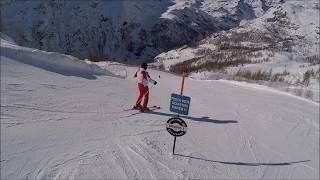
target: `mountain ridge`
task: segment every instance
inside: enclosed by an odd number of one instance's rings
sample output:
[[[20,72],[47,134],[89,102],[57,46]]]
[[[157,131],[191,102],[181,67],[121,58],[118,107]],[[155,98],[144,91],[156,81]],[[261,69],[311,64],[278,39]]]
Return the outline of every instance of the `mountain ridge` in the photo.
[[[261,16],[271,7],[282,2],[278,0],[242,0],[222,1],[200,0],[183,0],[125,1],[82,1],[78,2],[70,1],[34,1],[6,0],[1,2],[2,8],[1,30],[13,38],[22,45],[50,51],[56,51],[61,53],[70,54],[83,58],[98,59],[104,59],[120,61],[140,61],[147,60],[152,61],[153,57],[161,53],[186,44],[191,44],[203,39],[213,32],[230,29],[237,26],[243,21],[251,20]]]

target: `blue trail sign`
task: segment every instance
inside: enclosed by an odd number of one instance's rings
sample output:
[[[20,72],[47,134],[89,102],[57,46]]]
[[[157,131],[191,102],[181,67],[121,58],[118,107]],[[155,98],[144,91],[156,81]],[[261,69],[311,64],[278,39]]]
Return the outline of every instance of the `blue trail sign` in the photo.
[[[189,109],[191,98],[187,96],[184,96],[172,93],[171,95],[170,106],[170,111],[176,113],[184,115],[188,115],[189,111]]]

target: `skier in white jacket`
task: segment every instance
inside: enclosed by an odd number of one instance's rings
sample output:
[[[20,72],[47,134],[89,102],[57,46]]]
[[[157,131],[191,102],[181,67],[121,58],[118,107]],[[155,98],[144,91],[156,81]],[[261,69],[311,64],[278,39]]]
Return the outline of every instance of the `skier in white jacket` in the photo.
[[[148,67],[147,63],[142,63],[141,66],[137,72],[135,72],[134,77],[136,77],[138,80],[138,86],[139,94],[137,98],[136,103],[134,107],[134,109],[140,109],[141,113],[142,112],[149,109],[147,108],[149,97],[149,90],[148,83],[157,84],[157,82],[150,78],[150,76],[148,72],[146,71]],[[143,97],[143,104],[141,107],[141,103]]]

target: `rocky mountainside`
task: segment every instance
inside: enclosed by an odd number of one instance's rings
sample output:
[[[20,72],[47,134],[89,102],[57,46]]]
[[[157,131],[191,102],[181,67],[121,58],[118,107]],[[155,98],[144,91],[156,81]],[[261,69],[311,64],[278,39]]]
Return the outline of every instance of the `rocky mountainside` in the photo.
[[[64,0],[1,0],[1,31],[14,38],[19,44],[49,51],[55,51],[76,56],[82,58],[89,58],[93,60],[105,59],[121,61],[131,61],[152,60],[152,58],[161,53],[185,45],[191,45],[213,33],[218,32],[236,27],[246,22],[263,16],[270,8],[283,3],[281,0],[220,0],[218,1],[208,0],[96,0],[92,1]]]
[[[155,59],[154,65],[162,69],[173,72],[180,73],[183,71],[189,73],[189,76],[197,79],[220,79],[243,80],[263,84],[274,87],[313,99],[319,101],[320,56],[320,35],[319,18],[320,8],[319,1],[315,0],[302,1],[298,0],[289,0],[270,8],[260,17],[242,23],[237,27],[227,30],[213,33],[204,39],[190,46],[184,46],[159,54]]]
[[[229,30],[217,32],[210,35],[206,38],[196,43],[192,46],[184,46],[161,54],[156,57],[156,61],[163,65],[166,70],[173,70],[174,66],[180,63],[189,64],[195,69],[201,69],[200,65],[209,61],[214,62],[223,61],[236,61],[240,64],[254,63],[272,60],[275,53],[286,53],[292,56],[291,59],[304,60],[313,64],[318,63],[319,57],[319,41],[320,37],[319,16],[319,2],[315,0],[311,0],[307,2],[301,1],[295,1],[291,0],[271,8],[262,16],[242,24]]]

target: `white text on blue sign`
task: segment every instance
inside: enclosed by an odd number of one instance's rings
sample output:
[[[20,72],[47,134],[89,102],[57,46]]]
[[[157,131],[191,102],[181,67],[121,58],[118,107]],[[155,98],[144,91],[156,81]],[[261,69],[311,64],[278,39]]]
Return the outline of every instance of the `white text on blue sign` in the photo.
[[[187,96],[183,96],[176,94],[171,94],[170,109],[171,112],[174,112],[179,114],[188,115],[188,114],[190,103],[191,98]]]

